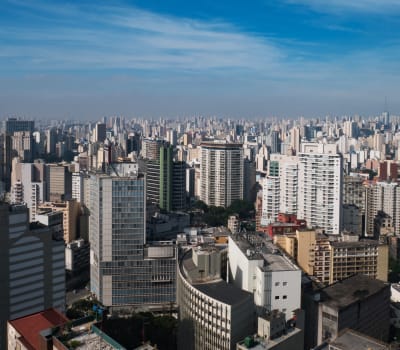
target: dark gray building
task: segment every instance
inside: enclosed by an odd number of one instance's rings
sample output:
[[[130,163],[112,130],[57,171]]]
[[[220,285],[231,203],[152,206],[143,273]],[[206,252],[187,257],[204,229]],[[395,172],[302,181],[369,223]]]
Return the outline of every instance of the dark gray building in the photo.
[[[368,335],[382,341],[387,341],[389,337],[390,319],[390,285],[381,281],[374,279],[364,275],[355,275],[353,276],[321,289],[315,291],[303,293],[303,307],[306,312],[306,319],[305,348],[308,349],[327,341],[331,341],[337,338],[339,333],[345,329],[349,328]]]
[[[14,118],[8,118],[5,123],[6,133],[12,136],[14,132],[27,131],[31,133],[33,133],[34,129],[34,121],[22,120],[21,120]]]
[[[29,225],[29,216],[28,209],[23,205],[10,205],[6,203],[0,202],[0,286],[0,350],[6,349],[7,320],[11,320],[44,310],[53,307],[62,311],[65,306],[65,264],[64,241],[54,239],[50,228],[38,223]]]

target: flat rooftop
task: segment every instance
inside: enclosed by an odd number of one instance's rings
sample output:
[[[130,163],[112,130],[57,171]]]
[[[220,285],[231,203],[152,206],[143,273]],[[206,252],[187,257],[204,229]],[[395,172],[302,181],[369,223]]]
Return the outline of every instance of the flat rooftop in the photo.
[[[331,241],[330,244],[334,247],[339,247],[337,248],[344,247],[342,248],[355,247],[361,247],[376,246],[380,245],[379,241],[373,240],[362,240],[358,241],[341,241],[343,242]]]
[[[322,297],[322,302],[327,305],[335,308],[342,309],[362,299],[364,299],[380,292],[386,288],[390,288],[388,284],[376,279],[360,274],[358,275],[352,276],[320,290]]]
[[[390,349],[388,344],[379,341],[366,335],[356,332],[352,330],[347,330],[338,337],[337,337],[335,341],[331,342],[331,345],[341,350],[366,350],[364,349],[373,350],[386,350]]]
[[[249,260],[264,260],[264,264],[262,268],[265,271],[292,271],[299,270],[299,267],[292,263],[271,240],[271,239],[263,234],[257,233],[244,233],[230,236],[232,239]]]

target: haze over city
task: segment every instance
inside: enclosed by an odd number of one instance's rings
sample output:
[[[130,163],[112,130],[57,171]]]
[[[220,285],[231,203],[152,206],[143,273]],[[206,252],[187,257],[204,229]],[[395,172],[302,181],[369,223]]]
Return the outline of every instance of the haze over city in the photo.
[[[168,116],[213,115],[245,118],[270,116],[287,117],[361,114],[367,116],[379,114],[386,106],[395,115],[400,106],[395,94],[399,89],[399,43],[398,39],[400,4],[392,0],[351,2],[336,0],[322,2],[311,0],[254,1],[210,1],[192,2],[177,0],[165,2],[161,1],[77,2],[11,0],[0,3],[0,82],[0,108],[2,117],[13,116],[32,118],[73,119],[97,119],[105,115],[115,115],[151,117]]]

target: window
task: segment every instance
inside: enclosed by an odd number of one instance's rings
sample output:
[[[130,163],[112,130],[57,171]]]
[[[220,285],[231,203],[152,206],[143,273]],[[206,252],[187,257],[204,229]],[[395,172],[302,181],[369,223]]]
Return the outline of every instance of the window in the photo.
[[[275,282],[275,286],[279,286],[280,283],[279,282]]]
[[[283,299],[287,299],[287,295],[283,295]]]
[[[279,296],[275,296],[275,300],[279,300]]]
[[[283,286],[287,286],[287,282],[283,282]]]

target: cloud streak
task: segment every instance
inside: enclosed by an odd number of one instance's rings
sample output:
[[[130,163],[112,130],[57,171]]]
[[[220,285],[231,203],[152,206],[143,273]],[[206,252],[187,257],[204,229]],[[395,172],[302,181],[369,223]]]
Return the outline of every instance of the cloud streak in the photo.
[[[400,4],[398,0],[327,0],[323,1],[319,0],[285,0],[287,3],[292,4],[303,5],[309,7],[317,12],[341,14],[348,12],[352,13],[359,12],[357,13],[376,14],[391,14],[400,12]]]

